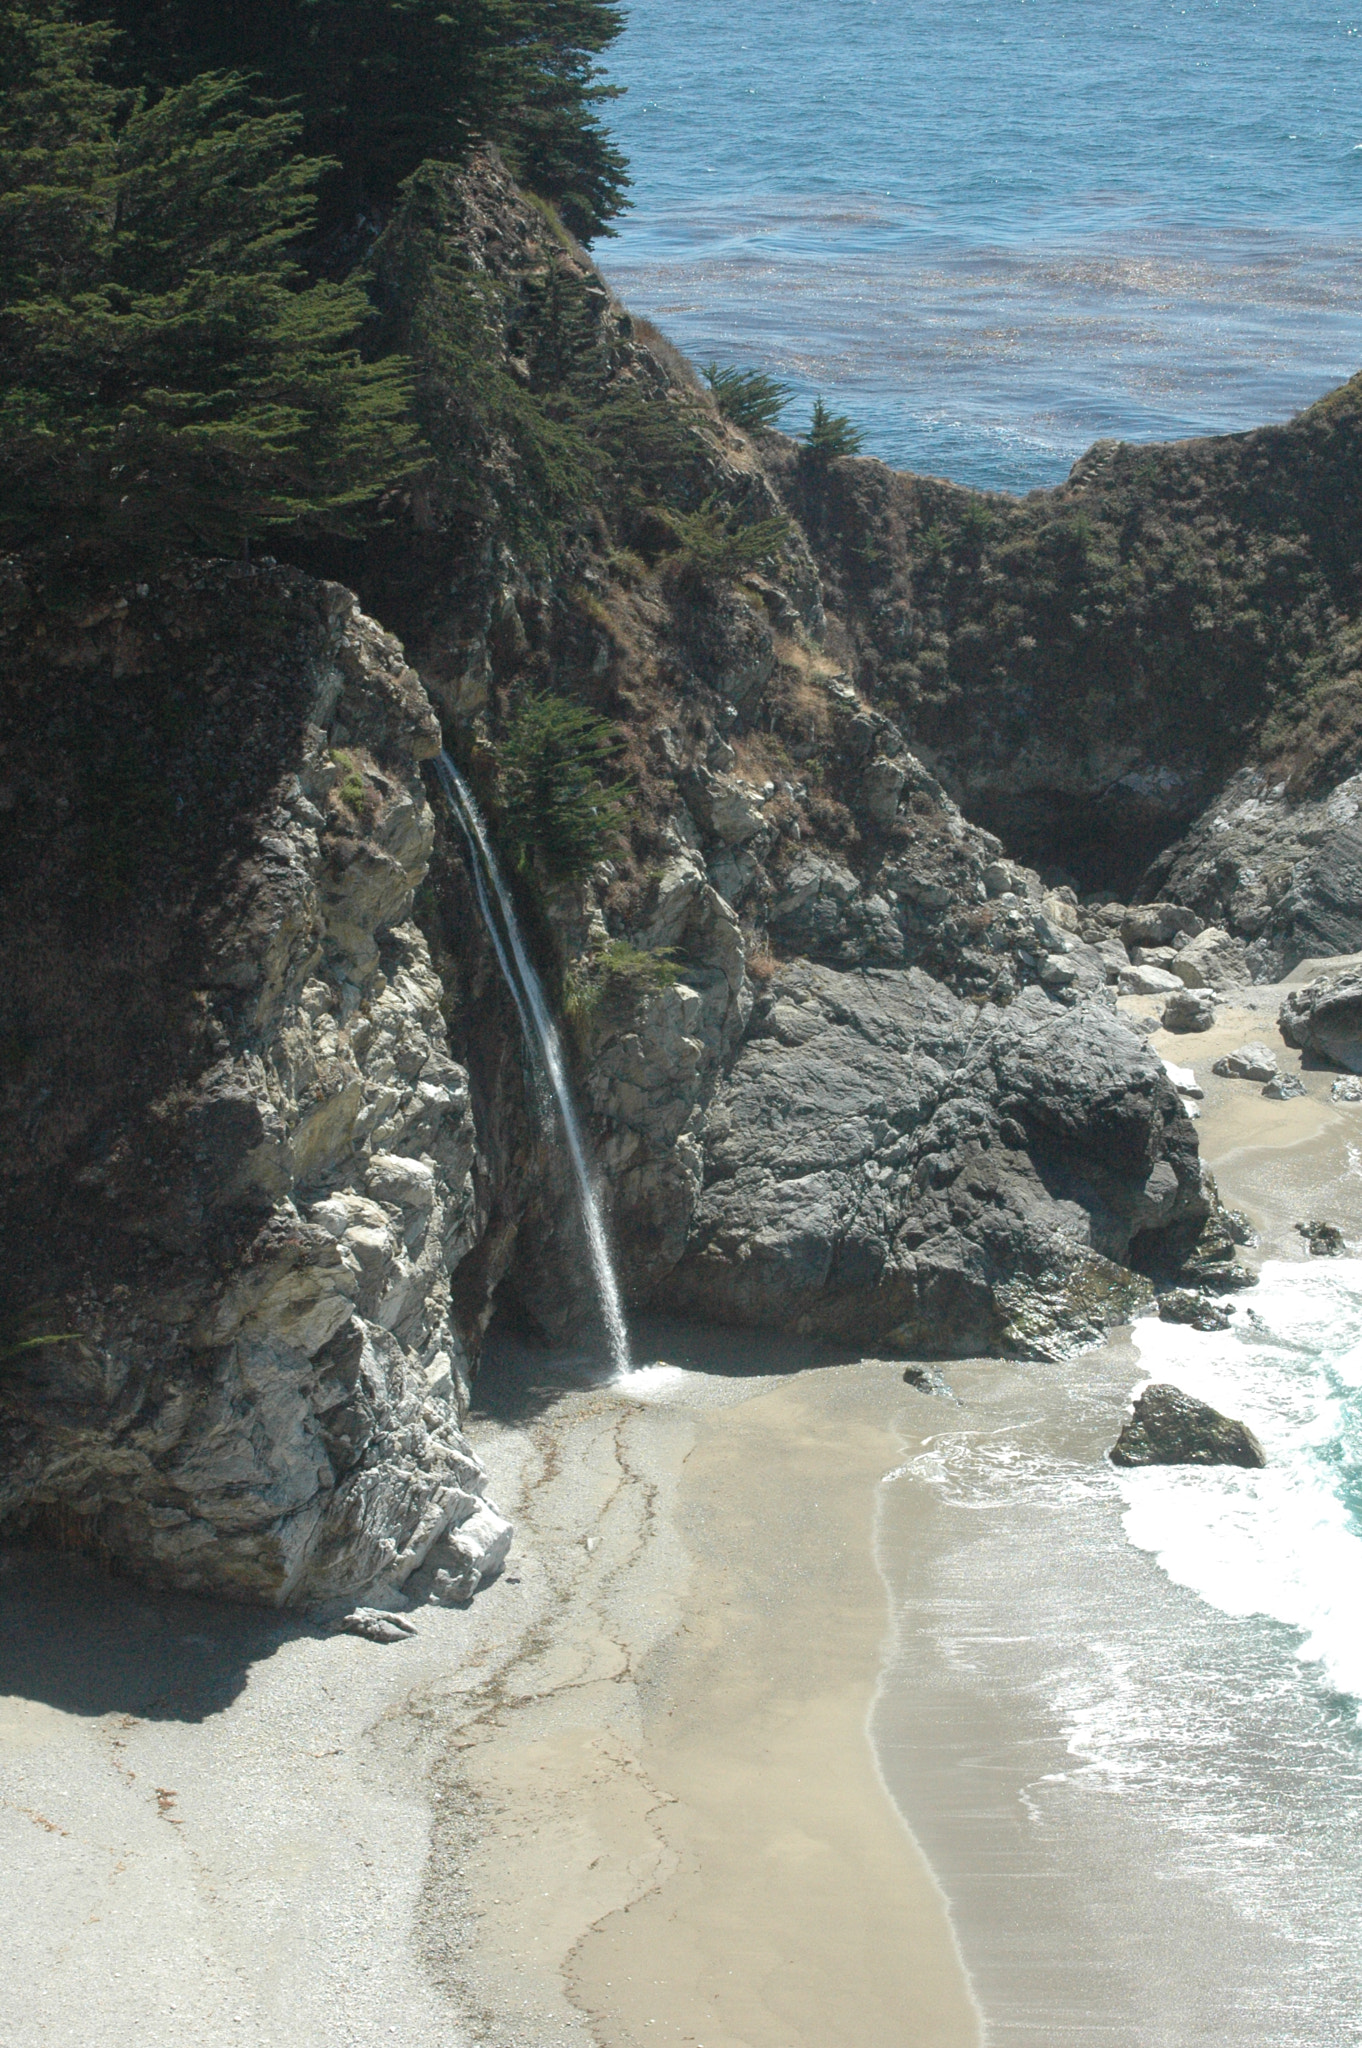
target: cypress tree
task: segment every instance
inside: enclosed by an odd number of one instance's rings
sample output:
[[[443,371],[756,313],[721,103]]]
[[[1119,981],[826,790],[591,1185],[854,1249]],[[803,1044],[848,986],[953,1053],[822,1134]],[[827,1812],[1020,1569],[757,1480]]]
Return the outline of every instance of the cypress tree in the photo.
[[[114,59],[119,75],[130,84],[176,85],[207,69],[239,69],[266,95],[295,104],[303,119],[303,149],[336,160],[322,193],[324,228],[345,228],[359,212],[389,207],[401,183],[426,160],[460,163],[476,141],[495,142],[521,182],[557,204],[569,228],[584,240],[603,232],[624,203],[626,163],[600,121],[600,109],[619,89],[602,82],[597,60],[620,33],[624,14],[612,0],[81,0],[87,20],[107,16],[120,32]]]
[[[237,75],[205,73],[155,99],[101,83],[108,32],[69,21],[57,4],[0,5],[0,540],[12,547],[49,543],[81,556],[147,555],[179,547],[235,549],[256,536],[311,520],[331,524],[411,470],[421,457],[401,359],[365,364],[355,342],[369,305],[359,283],[307,285],[290,250],[312,225],[320,163],[298,155],[299,116],[253,108]]]

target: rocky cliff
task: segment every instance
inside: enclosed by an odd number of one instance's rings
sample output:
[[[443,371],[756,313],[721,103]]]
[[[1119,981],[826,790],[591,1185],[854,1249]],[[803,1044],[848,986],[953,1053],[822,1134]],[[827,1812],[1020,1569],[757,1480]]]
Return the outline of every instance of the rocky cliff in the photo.
[[[1059,1355],[1171,1282],[1233,1283],[1233,1244],[1181,1101],[1117,1003],[1133,980],[1211,988],[1351,941],[1350,646],[1355,395],[1265,434],[1165,451],[1095,450],[1062,491],[1003,501],[739,431],[660,336],[619,307],[580,248],[485,155],[466,174],[427,167],[370,251],[385,337],[411,350],[432,461],[361,541],[300,543],[297,568],[202,565],[75,600],[20,561],[5,584],[3,1104],[5,1516],[108,1551],[163,1581],[294,1603],[399,1583],[444,1542],[467,1592],[501,1539],[459,1419],[488,1318],[502,1310],[556,1342],[589,1331],[592,1308],[575,1207],[453,835],[419,766],[448,744],[509,847],[522,923],[566,1024],[630,1301],[922,1355]],[[628,816],[605,856],[564,871],[507,797],[507,743],[518,705],[545,695],[589,708],[617,731]]]
[[[121,1558],[158,1582],[295,1604],[402,1581],[448,1530],[483,1514],[483,1475],[459,1428],[471,1351],[451,1305],[450,1274],[480,1232],[468,1075],[450,1056],[439,985],[411,908],[430,858],[434,826],[416,765],[440,744],[429,702],[399,648],[340,590],[271,567],[238,572],[213,567],[132,589],[73,619],[11,591],[4,702],[3,1181],[5,1264],[2,1515]]]

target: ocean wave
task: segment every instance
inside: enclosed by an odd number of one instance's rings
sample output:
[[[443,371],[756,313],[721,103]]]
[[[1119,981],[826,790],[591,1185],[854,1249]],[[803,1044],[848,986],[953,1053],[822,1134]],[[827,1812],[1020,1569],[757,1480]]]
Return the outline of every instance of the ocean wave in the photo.
[[[1229,1616],[1262,1615],[1298,1633],[1297,1658],[1318,1665],[1328,1686],[1362,1705],[1362,1260],[1270,1264],[1226,1332],[1204,1334],[1151,1318],[1136,1325],[1134,1336],[1147,1378],[1169,1382],[1250,1424],[1265,1446],[1266,1469],[1152,1467],[1119,1474],[1128,1540],[1153,1555],[1164,1572]]]

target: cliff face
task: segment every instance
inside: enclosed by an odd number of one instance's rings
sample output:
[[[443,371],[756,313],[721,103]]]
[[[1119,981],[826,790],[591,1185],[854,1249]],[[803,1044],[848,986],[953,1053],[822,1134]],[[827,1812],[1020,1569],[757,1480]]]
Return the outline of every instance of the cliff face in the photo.
[[[245,573],[216,569],[140,587],[64,625],[14,606],[7,649],[3,973],[4,1460],[0,1512],[125,1558],[155,1580],[277,1602],[314,1600],[406,1577],[447,1529],[479,1511],[483,1475],[458,1428],[469,1357],[450,1305],[450,1273],[478,1234],[468,1076],[451,1058],[427,946],[410,915],[434,833],[417,766],[440,742],[427,697],[396,646],[340,590],[268,568]]]
[[[112,593],[74,615],[15,566],[4,589],[7,728],[0,762],[5,1266],[2,1514],[108,1550],[162,1581],[293,1603],[399,1583],[450,1539],[465,1592],[502,1539],[458,1421],[487,1320],[500,1307],[559,1342],[592,1323],[579,1221],[557,1134],[542,1115],[458,845],[419,774],[444,737],[504,835],[504,747],[513,706],[538,692],[569,697],[612,721],[629,790],[627,829],[607,858],[567,879],[532,847],[513,883],[530,944],[563,1015],[629,1300],[926,1355],[1056,1355],[1128,1314],[1156,1282],[1234,1283],[1232,1227],[1200,1171],[1194,1130],[1160,1063],[1115,1009],[1136,948],[1172,953],[1214,918],[1263,954],[1214,929],[1194,942],[1218,973],[1269,967],[1316,929],[1341,946],[1351,912],[1311,925],[1298,869],[1346,819],[1327,791],[1347,760],[1351,397],[1275,434],[1165,451],[1095,451],[1064,491],[1007,502],[739,433],[663,340],[617,305],[581,251],[485,157],[467,173],[424,172],[372,253],[388,335],[412,347],[433,464],[361,545],[315,544],[303,571],[211,565]],[[1294,761],[1234,829],[1297,830],[1300,845],[1262,885],[1248,837],[1226,867],[1211,811],[1147,885],[1192,908],[1127,915],[1012,855],[1133,879],[1236,771],[1291,743]],[[1305,658],[1333,666],[1329,714],[1309,694]],[[1324,805],[1321,840],[1297,813]]]

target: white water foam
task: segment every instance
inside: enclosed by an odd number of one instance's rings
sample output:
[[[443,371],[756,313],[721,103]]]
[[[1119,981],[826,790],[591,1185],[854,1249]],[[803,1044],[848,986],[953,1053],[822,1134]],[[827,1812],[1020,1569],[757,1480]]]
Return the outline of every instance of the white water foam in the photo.
[[[1126,1503],[1125,1528],[1131,1542],[1152,1554],[1170,1579],[1191,1589],[1228,1616],[1263,1615],[1300,1632],[1299,1659],[1319,1664],[1327,1683],[1362,1707],[1362,1427],[1362,1260],[1266,1263],[1260,1284],[1235,1310],[1232,1328],[1206,1334],[1149,1317],[1133,1332],[1148,1378],[1168,1382],[1249,1424],[1261,1440],[1269,1462],[1265,1470],[1154,1467],[1121,1472],[1117,1484]]]
[[[647,1365],[636,1365],[619,1381],[620,1389],[628,1398],[645,1402],[666,1401],[688,1377],[683,1368],[660,1361]]]

